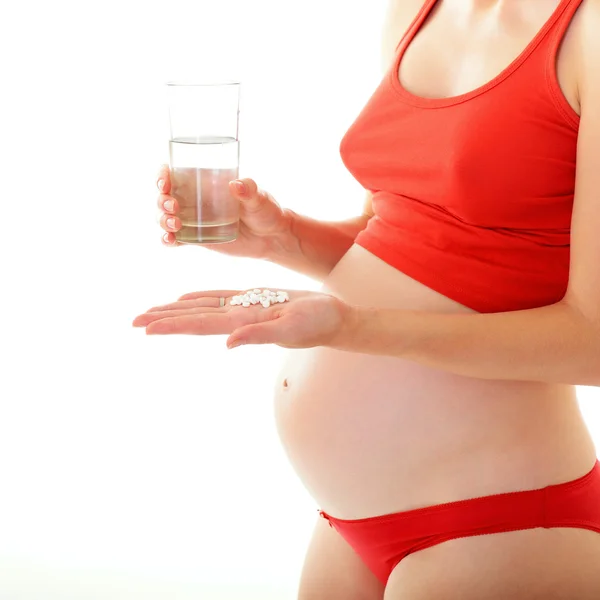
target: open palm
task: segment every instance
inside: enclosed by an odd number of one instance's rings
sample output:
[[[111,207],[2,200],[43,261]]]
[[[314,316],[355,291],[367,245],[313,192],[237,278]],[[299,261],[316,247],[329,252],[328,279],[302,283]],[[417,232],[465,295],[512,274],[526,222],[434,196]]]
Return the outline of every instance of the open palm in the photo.
[[[308,348],[318,346],[335,346],[338,339],[345,334],[353,319],[353,308],[334,296],[317,292],[294,290],[286,290],[290,301],[272,305],[266,308],[259,304],[246,307],[228,304],[233,296],[243,294],[244,290],[211,290],[186,294],[173,303],[152,308],[135,318],[133,326],[146,328],[146,334],[158,334],[229,335],[226,345],[230,348],[244,344],[275,344],[287,348]],[[226,297],[225,306],[219,307],[219,297]]]

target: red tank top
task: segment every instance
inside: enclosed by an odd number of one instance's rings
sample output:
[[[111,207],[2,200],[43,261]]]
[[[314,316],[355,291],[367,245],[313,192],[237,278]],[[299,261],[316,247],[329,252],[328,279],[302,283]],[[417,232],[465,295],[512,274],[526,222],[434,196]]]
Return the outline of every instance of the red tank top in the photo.
[[[354,242],[417,281],[478,312],[499,312],[539,307],[557,302],[564,296],[569,278],[570,232],[574,195],[579,117],[565,99],[558,84],[555,67],[557,49],[581,0],[562,0],[550,18],[517,59],[488,83],[468,93],[449,98],[429,99],[415,96],[402,87],[398,77],[399,64],[405,51],[437,0],[427,1],[398,45],[392,66],[341,141],[340,154],[347,169],[364,188],[372,192],[373,216]]]

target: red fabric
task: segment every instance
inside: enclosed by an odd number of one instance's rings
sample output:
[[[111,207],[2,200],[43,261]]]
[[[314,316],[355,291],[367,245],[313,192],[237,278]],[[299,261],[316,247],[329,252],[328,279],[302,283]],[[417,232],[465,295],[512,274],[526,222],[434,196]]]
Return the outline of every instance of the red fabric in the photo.
[[[462,304],[480,312],[496,312],[532,308],[557,302],[564,296],[568,281],[571,223],[575,185],[576,153],[579,119],[562,94],[556,77],[555,64],[558,46],[581,0],[562,0],[548,21],[517,59],[486,85],[450,99],[429,99],[415,96],[402,87],[397,72],[404,52],[437,0],[428,0],[401,41],[390,69],[340,143],[340,155],[348,170],[364,188],[373,192],[373,216],[355,242],[402,272]]]
[[[352,547],[377,577],[385,584],[395,566],[409,554],[455,538],[533,528],[570,527],[589,529],[600,533],[600,461],[596,461],[595,465],[589,473],[574,481],[546,487],[541,489],[486,496],[392,514],[357,520],[338,519],[324,512],[319,511]]]

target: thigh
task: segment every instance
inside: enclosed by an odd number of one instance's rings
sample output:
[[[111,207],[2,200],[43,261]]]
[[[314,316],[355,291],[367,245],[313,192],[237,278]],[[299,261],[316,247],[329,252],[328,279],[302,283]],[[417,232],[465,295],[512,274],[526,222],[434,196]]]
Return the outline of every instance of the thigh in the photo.
[[[595,600],[600,598],[600,534],[584,529],[562,528],[540,529],[535,529],[461,538],[449,541],[409,555],[395,569],[388,581],[384,600],[512,600]]]
[[[383,600],[384,586],[365,565],[360,558],[346,542],[329,524],[325,519],[318,517],[312,537],[309,544],[300,580],[298,600]]]

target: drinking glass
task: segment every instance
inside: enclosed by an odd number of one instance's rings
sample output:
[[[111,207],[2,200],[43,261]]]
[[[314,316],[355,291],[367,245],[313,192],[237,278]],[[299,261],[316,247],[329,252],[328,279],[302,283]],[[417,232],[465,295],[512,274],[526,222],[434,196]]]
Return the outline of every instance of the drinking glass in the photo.
[[[210,82],[197,82],[171,81],[166,84],[170,126],[169,161],[171,180],[171,195],[179,202],[178,216],[182,223],[181,229],[175,233],[176,241],[186,244],[219,243],[234,241],[237,237],[239,224],[239,201],[230,194],[228,182],[239,177],[239,111],[240,81]]]

